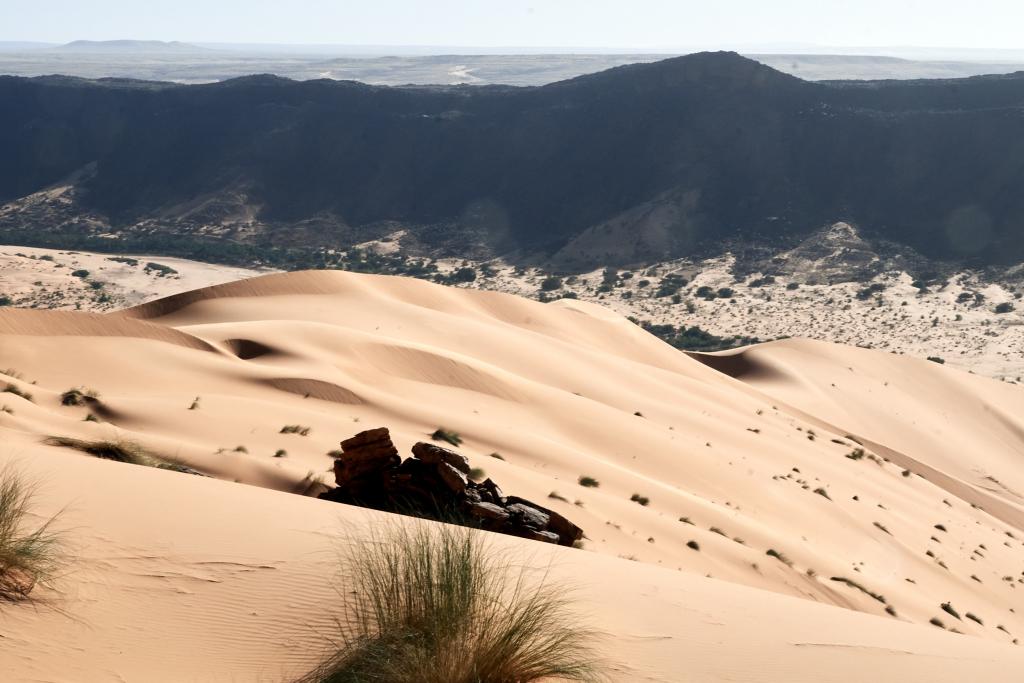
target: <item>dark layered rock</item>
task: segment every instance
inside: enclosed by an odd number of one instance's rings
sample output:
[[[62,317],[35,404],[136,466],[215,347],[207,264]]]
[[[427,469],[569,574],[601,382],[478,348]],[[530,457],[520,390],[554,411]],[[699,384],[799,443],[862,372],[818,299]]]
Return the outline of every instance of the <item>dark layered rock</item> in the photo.
[[[477,483],[469,479],[469,459],[455,451],[425,442],[416,443],[412,450],[413,457],[402,460],[391,439],[387,427],[362,432],[341,443],[341,453],[334,462],[336,487],[319,496],[328,500],[466,525],[539,541],[571,546],[583,536],[582,530],[558,513],[525,499],[505,495],[491,478]]]

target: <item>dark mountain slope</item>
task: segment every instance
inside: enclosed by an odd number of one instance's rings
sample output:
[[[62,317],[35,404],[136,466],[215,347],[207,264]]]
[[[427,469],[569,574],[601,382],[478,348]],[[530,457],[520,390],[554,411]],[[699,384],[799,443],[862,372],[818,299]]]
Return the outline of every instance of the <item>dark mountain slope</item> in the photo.
[[[537,88],[481,87],[375,87],[349,82],[289,80],[261,75],[201,86],[47,78],[0,78],[0,201],[24,196],[95,162],[94,170],[82,183],[84,206],[119,225],[163,215],[199,197],[229,190],[243,191],[265,224],[284,225],[326,214],[352,227],[386,221],[473,229],[497,250],[518,249],[553,254],[567,267],[676,255],[725,239],[803,234],[837,218],[857,222],[865,232],[907,244],[933,257],[998,262],[1024,259],[1024,75],[916,82],[808,83],[731,53],[705,53],[649,64],[631,65]]]

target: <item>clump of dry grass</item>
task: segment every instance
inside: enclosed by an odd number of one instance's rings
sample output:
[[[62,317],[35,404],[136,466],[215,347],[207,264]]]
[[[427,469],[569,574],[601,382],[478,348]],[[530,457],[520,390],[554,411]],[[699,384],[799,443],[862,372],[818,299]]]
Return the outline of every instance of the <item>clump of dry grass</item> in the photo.
[[[311,428],[307,426],[297,425],[286,425],[281,428],[280,433],[283,434],[296,434],[302,436],[308,436],[311,431]]]
[[[576,624],[566,592],[560,587],[528,580],[523,569],[516,570],[486,546],[479,535],[463,528],[422,525],[411,529],[393,528],[384,535],[354,545],[345,559],[347,574],[344,592],[346,620],[340,623],[340,650],[315,671],[302,678],[300,683],[524,683],[546,679],[577,681],[600,680],[595,653],[588,644],[594,633]]]
[[[89,441],[68,437],[52,436],[45,440],[48,445],[75,449],[97,457],[126,463],[150,466],[154,466],[160,463],[161,459],[149,453],[138,444],[127,440],[105,440]]]
[[[33,527],[26,521],[30,514],[35,495],[35,487],[10,467],[0,470],[0,600],[15,601],[27,599],[34,587],[49,582],[66,565],[66,557],[62,550],[60,533],[53,529],[57,515]]]
[[[31,393],[20,389],[15,383],[7,383],[4,388],[0,391],[18,396],[28,401],[33,402],[34,398]]]

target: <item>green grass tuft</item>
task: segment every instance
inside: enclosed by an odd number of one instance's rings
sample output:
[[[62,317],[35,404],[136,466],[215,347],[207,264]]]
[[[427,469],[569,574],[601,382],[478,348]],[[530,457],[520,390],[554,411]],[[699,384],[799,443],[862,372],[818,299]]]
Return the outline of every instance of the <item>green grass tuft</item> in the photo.
[[[66,564],[68,560],[62,549],[61,534],[53,529],[57,515],[39,524],[30,526],[27,521],[31,513],[36,488],[10,467],[0,470],[0,600],[15,601],[27,599],[31,590],[37,585],[49,583]]]
[[[339,649],[314,671],[299,680],[303,683],[524,683],[549,679],[572,681],[600,680],[595,652],[589,644],[595,633],[577,624],[565,588],[531,579],[483,542],[480,535],[464,528],[420,525],[410,529],[395,527],[380,536],[352,545],[346,556],[344,589],[338,591],[345,603],[345,619],[339,622]]]

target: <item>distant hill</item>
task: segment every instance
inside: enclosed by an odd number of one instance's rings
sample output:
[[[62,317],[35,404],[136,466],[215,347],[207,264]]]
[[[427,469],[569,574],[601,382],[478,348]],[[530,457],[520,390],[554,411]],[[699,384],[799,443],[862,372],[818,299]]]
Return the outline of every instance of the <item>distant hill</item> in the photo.
[[[294,243],[343,241],[353,227],[398,224],[418,230],[424,240],[464,242],[467,234],[496,252],[517,251],[543,255],[566,269],[671,257],[716,248],[731,240],[789,241],[840,219],[856,224],[863,233],[910,246],[931,257],[976,263],[1024,262],[1024,74],[927,81],[805,82],[733,53],[703,53],[646,64],[629,65],[541,87],[381,87],[325,80],[300,82],[258,75],[198,86],[64,78],[0,78],[0,125],[0,201],[21,198],[81,170],[79,207],[109,228],[146,222],[147,234],[176,233],[175,221],[187,216],[189,233],[246,217],[245,238],[261,234]]]
[[[55,45],[50,43],[27,41],[0,41],[0,52],[16,52],[29,51],[55,47]]]
[[[187,43],[175,41],[115,40],[103,41],[77,40],[69,43],[51,48],[52,51],[71,53],[110,54],[143,53],[193,53],[210,51],[210,49]]]

